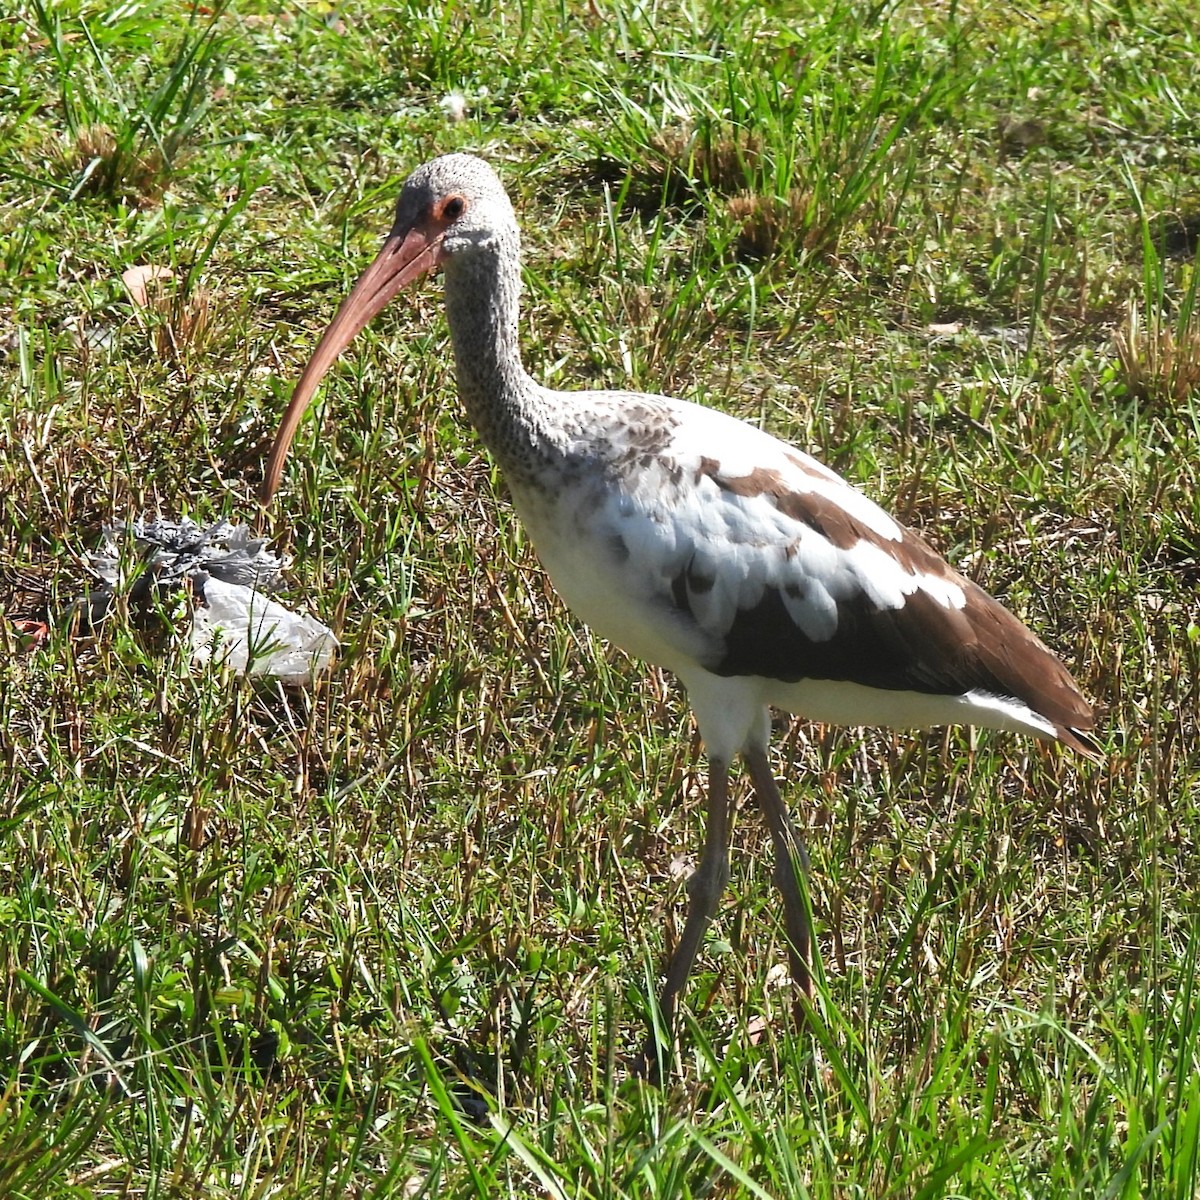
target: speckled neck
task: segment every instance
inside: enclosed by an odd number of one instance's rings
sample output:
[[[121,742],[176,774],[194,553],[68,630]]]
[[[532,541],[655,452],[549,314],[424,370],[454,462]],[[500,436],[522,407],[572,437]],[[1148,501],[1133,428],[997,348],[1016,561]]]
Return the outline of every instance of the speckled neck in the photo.
[[[493,242],[445,262],[445,297],[455,357],[458,388],[468,418],[512,485],[533,484],[551,463],[554,439],[546,393],[526,372],[521,362],[518,335],[520,280],[518,235],[514,229],[499,231]]]

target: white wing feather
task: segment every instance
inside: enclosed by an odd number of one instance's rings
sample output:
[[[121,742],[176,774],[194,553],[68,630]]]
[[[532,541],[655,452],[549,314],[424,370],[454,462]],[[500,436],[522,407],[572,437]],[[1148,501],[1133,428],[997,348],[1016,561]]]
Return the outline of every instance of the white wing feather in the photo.
[[[713,662],[721,657],[724,640],[739,611],[756,608],[768,588],[777,589],[798,629],[815,642],[833,637],[838,625],[838,604],[865,594],[876,608],[897,608],[918,587],[942,584],[942,604],[962,604],[941,581],[912,574],[875,544],[839,548],[815,527],[782,510],[771,494],[740,494],[719,485],[713,473],[736,480],[766,471],[776,473],[787,492],[833,502],[880,539],[899,542],[905,532],[887,513],[816,460],[748,424],[711,409],[667,399],[658,401],[666,434],[653,453],[636,457],[627,446],[625,398],[614,395],[609,411],[592,394],[586,439],[576,451],[591,458],[604,454],[614,465],[611,470],[580,472],[588,482],[545,506],[526,497],[515,497],[540,556],[563,598],[596,632],[640,656],[677,670],[682,660]],[[680,581],[691,578],[686,612],[677,602]],[[608,554],[595,555],[596,546],[608,547]]]

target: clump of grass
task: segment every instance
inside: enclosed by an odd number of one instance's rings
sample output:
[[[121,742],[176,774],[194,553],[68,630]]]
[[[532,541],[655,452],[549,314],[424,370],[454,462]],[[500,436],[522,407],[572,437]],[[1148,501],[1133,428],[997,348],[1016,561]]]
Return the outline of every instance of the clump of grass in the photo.
[[[706,193],[727,196],[748,190],[760,178],[767,155],[761,136],[745,128],[707,118],[659,127],[649,114],[626,101],[626,117],[636,151],[626,156],[613,155],[610,147],[600,154],[593,166],[599,178],[619,177],[627,171],[634,185],[631,196],[636,206],[651,215],[662,204],[684,208],[699,204]]]
[[[153,309],[160,319],[154,331],[154,347],[161,358],[176,361],[189,354],[203,350],[214,331],[212,297],[208,289],[201,285],[165,289],[153,299]]]
[[[179,34],[162,12],[146,13],[140,22],[129,13],[112,22],[81,22],[80,29],[72,32],[58,11],[36,0],[33,13],[47,53],[48,86],[57,86],[61,116],[67,131],[65,149],[54,155],[70,180],[70,196],[88,195],[145,208],[156,204],[181,165],[206,112],[212,93],[212,78],[228,47],[217,34],[225,3],[215,4],[201,24],[198,10]],[[115,64],[130,52],[143,56],[136,72],[123,71]]]
[[[739,227],[738,250],[745,257],[758,260],[770,258],[786,243],[797,240],[808,250],[820,239],[812,221],[813,197],[803,189],[793,189],[783,198],[742,191],[728,199],[727,208],[730,217]]]
[[[1156,314],[1144,315],[1136,302],[1130,304],[1126,321],[1113,337],[1122,381],[1128,394],[1144,401],[1171,404],[1179,403],[1200,391],[1200,320],[1193,316],[1176,328]]]
[[[723,193],[735,192],[744,188],[761,164],[763,152],[761,139],[749,130],[706,122],[698,126],[679,126],[667,128],[651,136],[649,143],[650,161],[646,165],[647,173],[659,179],[681,177],[691,185]]]
[[[170,168],[161,150],[156,146],[145,147],[118,137],[107,124],[97,123],[78,129],[70,143],[60,151],[58,157],[65,173],[74,178],[73,194],[104,197],[144,208],[152,207],[160,200],[170,175]]]
[[[122,279],[129,292],[139,324],[150,331],[152,343],[159,359],[178,362],[188,354],[203,350],[216,330],[211,292],[201,283],[188,276],[180,279],[171,270],[139,267],[126,272]]]

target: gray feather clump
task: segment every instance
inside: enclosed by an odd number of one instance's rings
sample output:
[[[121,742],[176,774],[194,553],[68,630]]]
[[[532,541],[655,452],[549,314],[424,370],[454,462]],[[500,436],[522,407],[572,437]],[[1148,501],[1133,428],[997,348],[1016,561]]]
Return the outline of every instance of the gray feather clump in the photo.
[[[267,675],[297,686],[308,686],[329,666],[338,643],[329,629],[310,615],[294,613],[268,596],[283,586],[283,573],[289,562],[266,548],[267,539],[251,537],[248,529],[225,519],[204,527],[186,518],[178,521],[156,518],[106,523],[99,549],[89,554],[90,569],[100,583],[75,604],[76,618],[81,625],[92,625],[107,616],[119,594],[126,594],[131,611],[147,612],[173,605],[189,591],[194,601],[189,639],[194,661],[201,664],[213,661],[240,674]]]
[[[224,518],[204,527],[186,517],[176,521],[159,517],[105,523],[100,548],[88,554],[90,571],[100,580],[100,586],[88,592],[80,602],[81,615],[87,624],[98,621],[108,614],[117,593],[127,587],[130,605],[139,608],[166,601],[189,584],[200,597],[209,578],[271,594],[283,585],[283,572],[290,563],[267,548],[267,539],[250,536],[249,528]],[[136,558],[125,548],[129,538],[133,538]],[[126,580],[133,559],[135,578]]]

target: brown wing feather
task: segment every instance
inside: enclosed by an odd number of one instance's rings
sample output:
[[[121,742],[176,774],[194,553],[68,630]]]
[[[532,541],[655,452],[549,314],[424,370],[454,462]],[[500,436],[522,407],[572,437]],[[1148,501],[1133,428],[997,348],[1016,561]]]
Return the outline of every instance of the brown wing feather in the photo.
[[[754,605],[738,609],[723,635],[721,651],[707,666],[719,675],[756,675],[791,682],[806,678],[850,681],[883,689],[956,696],[974,689],[1019,701],[1053,724],[1060,741],[1093,758],[1100,750],[1086,734],[1095,724],[1091,708],[1062,662],[1022,623],[989,594],[956,571],[916,533],[905,529],[899,541],[888,539],[862,522],[827,494],[794,489],[779,472],[762,470],[733,478],[723,475],[718,462],[706,459],[702,469],[729,497],[766,498],[782,513],[819,533],[841,551],[865,542],[880,548],[910,573],[958,584],[966,599],[962,608],[947,607],[928,591],[917,587],[899,608],[879,607],[864,590],[838,600],[836,631],[824,640],[811,637],[798,625],[786,603],[783,588],[796,600],[808,582],[799,571],[779,586],[768,586]],[[712,584],[689,563],[672,583],[672,600],[684,610]]]

